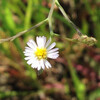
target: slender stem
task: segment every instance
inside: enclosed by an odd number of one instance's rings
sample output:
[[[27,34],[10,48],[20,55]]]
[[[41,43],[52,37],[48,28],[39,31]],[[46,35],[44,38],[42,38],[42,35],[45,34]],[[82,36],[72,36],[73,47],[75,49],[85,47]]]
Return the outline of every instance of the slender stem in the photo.
[[[52,24],[52,16],[55,4],[55,0],[53,0],[52,5],[50,11],[48,15],[48,19],[50,31],[50,34],[53,35],[53,31]]]
[[[66,40],[66,41],[78,43],[80,41],[77,39],[73,39],[65,37],[62,37],[62,38]],[[56,34],[55,32],[54,36],[61,37],[59,34]]]
[[[58,7],[65,18],[73,27],[78,33],[80,37],[81,35],[82,37],[82,34],[76,25],[71,21],[66,13],[58,1],[59,0],[55,0],[57,1],[55,2],[57,6]]]
[[[48,18],[51,18],[52,16],[55,4],[55,0],[53,0],[52,5],[50,11],[48,15]]]
[[[0,39],[0,43],[2,43],[8,41],[12,41],[16,38],[19,37],[27,32],[31,31],[33,29],[38,27],[47,21],[49,19],[46,19],[42,21],[32,27],[27,30],[20,32],[13,36],[5,39]]]

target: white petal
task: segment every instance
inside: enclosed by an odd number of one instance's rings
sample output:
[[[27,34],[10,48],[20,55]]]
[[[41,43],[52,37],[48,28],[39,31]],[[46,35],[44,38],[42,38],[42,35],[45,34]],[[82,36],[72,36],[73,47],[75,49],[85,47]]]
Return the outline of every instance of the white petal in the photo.
[[[29,53],[26,53],[23,55],[27,56],[31,56],[33,54]]]
[[[26,50],[22,53],[26,54],[24,53],[29,53],[33,54],[35,52],[32,50]]]
[[[33,59],[33,60],[37,58],[30,56],[28,56],[23,59],[28,60]]]
[[[52,59],[56,59],[59,55],[60,54],[51,55],[53,54],[48,54],[47,57]]]
[[[59,53],[57,50],[56,52],[48,53],[48,55],[55,55]]]
[[[37,70],[40,70],[41,68],[42,67],[38,64]]]
[[[24,54],[29,53],[34,54],[34,50],[30,50],[27,49],[23,52]]]
[[[23,58],[26,60],[30,60],[32,58],[30,56],[28,57]]]
[[[35,64],[30,67],[37,68],[37,70],[40,70],[41,68],[40,61],[36,59],[34,63],[32,64]]]
[[[45,47],[46,41],[46,37],[42,36],[43,40],[43,47]]]
[[[38,68],[38,61],[35,59],[32,64],[31,67],[34,68]]]
[[[25,49],[26,53],[28,51],[29,52],[34,50],[32,49]]]
[[[50,63],[46,60],[45,61],[45,66],[48,68],[52,67]]]
[[[51,53],[47,54],[47,57],[55,56],[58,55],[59,52],[53,52],[55,53]]]
[[[26,53],[26,51],[24,55],[27,56],[34,56],[34,54],[30,53]]]
[[[40,37],[36,37],[36,41],[39,48],[41,42]]]
[[[49,50],[48,53],[52,53],[58,51],[58,48],[56,48]]]
[[[27,44],[30,48],[34,49],[35,48],[33,44],[31,42],[27,42]]]
[[[33,63],[33,59],[28,60],[27,62],[29,65]]]
[[[46,37],[42,36],[43,37],[40,36],[38,37],[36,37],[37,44],[39,48],[44,47],[45,47],[46,41]]]
[[[32,43],[35,48],[37,47],[37,46],[34,40],[31,40],[28,42]]]
[[[55,47],[56,43],[55,42],[51,44],[47,49],[48,50],[53,49],[51,48]]]
[[[37,37],[36,38],[36,39],[38,47],[40,47],[40,49],[42,44],[43,46],[41,36]]]
[[[47,42],[45,46],[46,47],[48,47],[51,41],[51,37]]]
[[[25,50],[33,50],[33,49],[29,47],[25,47]]]
[[[30,66],[33,68],[35,68],[35,65],[33,64]]]
[[[42,60],[44,59],[40,60],[40,64],[43,70],[44,68],[45,70],[44,60]]]

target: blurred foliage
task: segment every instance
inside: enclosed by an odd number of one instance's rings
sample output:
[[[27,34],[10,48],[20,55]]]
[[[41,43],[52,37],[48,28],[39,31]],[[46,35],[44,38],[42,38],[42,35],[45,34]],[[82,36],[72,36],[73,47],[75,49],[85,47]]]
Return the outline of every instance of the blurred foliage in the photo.
[[[43,35],[49,37],[49,29],[47,24],[44,24],[38,28],[31,31],[16,39],[12,42],[6,42],[0,45],[0,100],[6,100],[10,99],[17,100],[29,100],[33,99],[38,100],[90,100],[100,100],[100,34],[99,36],[100,30],[100,0],[59,0],[59,1],[72,21],[79,27],[83,34],[95,37],[98,41],[96,45],[92,47],[89,47],[85,45],[70,43],[66,41],[63,37],[77,38],[77,34],[73,28],[64,18],[56,6],[53,16],[53,27],[55,32],[61,36],[60,38],[56,37],[53,38],[60,50],[60,57],[56,60],[50,61],[53,67],[50,69],[46,70],[40,75],[38,75],[36,70],[32,69],[31,67],[27,65],[24,59],[23,51],[27,41],[32,38],[35,39],[35,36]],[[21,31],[29,28],[34,25],[43,20],[48,16],[49,10],[51,6],[51,0],[0,0],[0,39],[9,37],[14,35]]]

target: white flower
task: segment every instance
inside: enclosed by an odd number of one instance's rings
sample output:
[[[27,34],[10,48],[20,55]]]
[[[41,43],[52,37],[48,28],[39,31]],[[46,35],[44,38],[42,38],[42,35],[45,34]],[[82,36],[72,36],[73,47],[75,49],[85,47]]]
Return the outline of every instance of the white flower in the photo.
[[[39,36],[40,37],[36,37],[36,44],[34,40],[29,40],[28,44],[27,42],[28,47],[25,47],[24,55],[26,56],[25,59],[29,65],[31,65],[32,68],[37,68],[37,70],[44,69],[46,68],[44,67],[49,68],[51,67],[51,65],[47,60],[47,58],[56,59],[59,55],[58,48],[54,48],[56,44],[55,42],[50,45],[51,40],[50,38],[47,42],[46,39],[46,37],[42,36],[43,37]]]

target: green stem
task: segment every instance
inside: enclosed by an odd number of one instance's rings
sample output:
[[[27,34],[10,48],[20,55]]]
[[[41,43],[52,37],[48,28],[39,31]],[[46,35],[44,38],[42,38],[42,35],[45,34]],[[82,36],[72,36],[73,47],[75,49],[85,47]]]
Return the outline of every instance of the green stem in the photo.
[[[55,4],[55,0],[53,0],[52,4],[48,17],[48,19],[50,31],[51,37],[54,33],[53,34],[52,22],[52,16]]]
[[[65,18],[73,27],[78,33],[80,37],[81,35],[82,37],[82,34],[76,25],[71,21],[66,13],[58,1],[59,0],[55,0],[57,1],[55,2],[57,6],[58,7]]]
[[[79,42],[78,39],[73,39],[65,37],[62,37],[64,39],[67,41],[72,42],[78,43]],[[57,35],[55,32],[54,36],[61,37],[58,33]]]
[[[13,36],[9,38],[4,39],[0,39],[0,43],[2,43],[8,41],[12,41],[18,37],[19,37],[26,33],[27,32],[31,31],[33,29],[38,27],[47,21],[49,19],[46,19],[44,20],[32,27],[27,30],[20,32]]]

